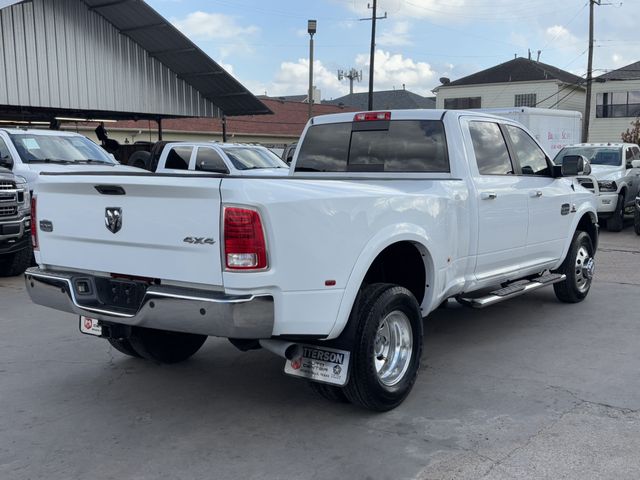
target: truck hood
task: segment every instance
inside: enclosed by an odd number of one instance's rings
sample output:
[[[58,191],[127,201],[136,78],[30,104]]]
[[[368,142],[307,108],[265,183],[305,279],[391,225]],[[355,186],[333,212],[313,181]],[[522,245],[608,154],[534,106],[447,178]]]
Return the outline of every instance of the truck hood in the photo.
[[[591,164],[591,176],[595,177],[598,180],[616,180],[623,176],[620,166],[599,165],[595,165]]]

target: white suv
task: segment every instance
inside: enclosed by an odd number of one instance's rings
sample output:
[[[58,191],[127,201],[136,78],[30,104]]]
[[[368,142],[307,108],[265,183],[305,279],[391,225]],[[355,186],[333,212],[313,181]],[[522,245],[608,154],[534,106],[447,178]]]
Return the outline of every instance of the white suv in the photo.
[[[580,178],[580,184],[596,193],[598,202],[598,215],[601,223],[606,222],[606,226],[609,231],[622,231],[625,210],[634,206],[635,198],[640,192],[640,148],[637,144],[623,143],[584,143],[564,147],[557,155],[554,160],[557,165],[562,164],[562,159],[568,155],[582,155],[588,159],[592,169],[591,176],[597,180],[596,184],[589,178]]]

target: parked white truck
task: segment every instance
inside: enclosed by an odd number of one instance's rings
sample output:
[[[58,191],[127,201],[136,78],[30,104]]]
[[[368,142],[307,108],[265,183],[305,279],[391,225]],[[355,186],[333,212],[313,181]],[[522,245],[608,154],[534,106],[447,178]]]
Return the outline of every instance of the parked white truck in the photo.
[[[605,225],[609,231],[618,232],[623,229],[626,209],[634,210],[636,198],[640,193],[640,148],[637,144],[623,143],[584,143],[564,147],[554,158],[555,164],[561,164],[565,156],[581,155],[589,161],[592,171],[590,176],[579,179],[580,184],[596,194],[597,208],[600,223]]]
[[[480,308],[552,284],[560,301],[579,302],[587,296],[592,282],[598,233],[594,196],[571,178],[588,168],[581,157],[567,157],[562,167],[554,166],[536,141],[517,123],[489,115],[465,111],[410,110],[402,111],[349,113],[312,118],[307,124],[288,177],[247,176],[102,173],[88,174],[44,173],[34,201],[37,267],[26,271],[26,287],[34,302],[80,316],[81,331],[103,337],[123,353],[164,362],[178,362],[192,356],[209,336],[227,337],[241,350],[264,347],[285,357],[285,373],[309,379],[319,394],[381,412],[395,407],[405,399],[417,378],[422,348],[423,318],[449,298]]]
[[[0,277],[20,275],[31,265],[32,253],[31,245],[30,200],[29,189],[24,179],[14,176],[10,171],[0,167]],[[0,148],[0,158],[4,155]]]

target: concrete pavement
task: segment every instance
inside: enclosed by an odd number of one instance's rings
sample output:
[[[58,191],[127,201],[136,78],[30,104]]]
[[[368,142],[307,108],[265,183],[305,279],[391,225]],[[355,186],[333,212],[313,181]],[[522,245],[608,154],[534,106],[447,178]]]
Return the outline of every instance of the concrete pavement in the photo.
[[[29,303],[21,279],[0,279],[0,479],[17,479],[322,479],[333,478],[366,479],[638,479],[640,473],[640,239],[628,228],[619,234],[603,233],[596,280],[588,298],[578,306],[557,303],[550,288],[480,311],[465,309],[454,303],[427,318],[422,369],[413,393],[402,406],[387,414],[375,414],[316,398],[302,381],[282,375],[283,361],[264,351],[241,353],[224,340],[209,339],[202,350],[189,361],[179,365],[161,366],[121,355],[102,340],[80,335],[76,318]]]

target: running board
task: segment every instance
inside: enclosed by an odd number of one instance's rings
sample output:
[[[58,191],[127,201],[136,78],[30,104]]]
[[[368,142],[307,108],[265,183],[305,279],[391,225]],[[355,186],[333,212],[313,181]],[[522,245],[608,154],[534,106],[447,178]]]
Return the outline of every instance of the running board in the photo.
[[[475,298],[461,297],[461,296],[455,298],[461,304],[475,308],[483,308],[524,294],[541,288],[556,283],[566,280],[566,274],[550,273],[531,280],[522,280],[513,282],[502,288],[491,292],[485,296]]]

